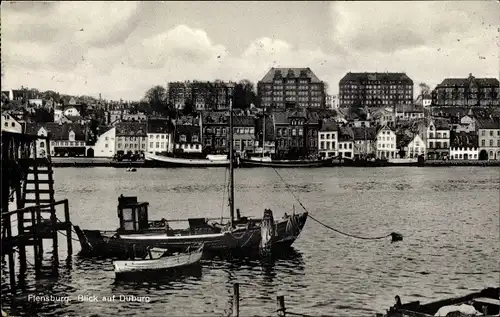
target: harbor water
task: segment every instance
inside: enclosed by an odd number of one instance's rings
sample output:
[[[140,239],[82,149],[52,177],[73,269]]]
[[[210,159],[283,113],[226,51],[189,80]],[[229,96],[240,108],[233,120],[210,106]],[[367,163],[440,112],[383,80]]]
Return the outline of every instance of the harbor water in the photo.
[[[403,241],[392,243],[389,238],[381,240],[359,240],[331,231],[309,219],[301,235],[290,252],[276,255],[272,259],[240,258],[228,261],[217,259],[202,262],[201,268],[174,275],[155,274],[154,278],[115,280],[111,259],[83,258],[76,254],[67,262],[62,251],[58,277],[47,275],[35,280],[31,273],[13,296],[9,291],[6,264],[2,263],[2,301],[4,309],[16,315],[39,316],[227,316],[231,306],[232,283],[240,283],[240,316],[275,316],[277,295],[285,295],[286,306],[290,311],[310,315],[351,316],[372,316],[394,304],[394,295],[400,295],[403,302],[417,300],[425,302],[464,294],[490,286],[498,287],[499,265],[499,196],[500,184],[498,167],[461,167],[431,168],[395,167],[391,168],[349,168],[279,169],[279,173],[314,217],[339,230],[363,236],[380,236],[395,231],[404,235]],[[68,198],[72,223],[86,229],[114,230],[118,227],[117,198],[120,194],[138,197],[140,201],[149,201],[149,219],[227,216],[227,172],[222,168],[139,169],[134,174],[121,169],[103,167],[89,168],[54,168],[56,200]],[[269,168],[235,170],[235,208],[239,208],[244,216],[261,217],[265,208],[271,208],[276,219],[301,208],[274,170]],[[44,265],[50,266],[50,254],[47,246]],[[51,300],[32,300],[36,296],[53,296]],[[75,252],[80,248],[75,241]]]

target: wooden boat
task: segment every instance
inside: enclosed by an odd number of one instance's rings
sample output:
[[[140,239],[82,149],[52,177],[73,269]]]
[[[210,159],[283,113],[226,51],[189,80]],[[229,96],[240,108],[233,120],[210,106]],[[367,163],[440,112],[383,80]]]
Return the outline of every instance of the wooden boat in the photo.
[[[419,317],[442,316],[473,316],[477,315],[486,316],[499,316],[500,304],[500,288],[486,288],[479,292],[472,293],[464,296],[433,302],[426,304],[422,304],[418,301],[401,304],[399,296],[396,296],[396,304],[388,310],[386,314],[377,314],[377,317]]]
[[[169,254],[169,249],[153,248],[148,249],[148,253],[149,259],[118,260],[113,262],[115,274],[119,274],[136,272],[151,271],[165,270],[189,266],[199,263],[202,257],[203,251],[203,243],[196,249],[190,252],[189,246],[185,253]]]
[[[229,160],[227,159],[227,155],[222,156],[220,155],[207,155],[206,159],[192,158],[183,158],[147,153],[146,158],[147,161],[153,161],[151,163],[155,165],[161,166],[176,167],[229,167]]]
[[[275,221],[270,210],[265,210],[266,219],[252,219],[240,216],[239,209],[235,218],[234,199],[234,165],[233,136],[230,132],[229,137],[230,154],[229,161],[229,207],[230,217],[228,223],[219,223],[203,218],[196,218],[188,219],[189,227],[175,230],[169,227],[167,220],[149,222],[148,217],[148,203],[138,203],[136,197],[119,197],[118,216],[120,220],[120,226],[117,231],[83,230],[75,226],[75,230],[79,238],[83,254],[87,253],[101,255],[123,255],[129,253],[133,250],[146,254],[148,247],[156,247],[182,251],[187,247],[203,243],[206,251],[223,252],[241,250],[258,250],[262,244],[262,233],[272,227],[273,235],[266,235],[265,245],[267,249],[274,250],[291,246],[300,234],[306,222],[308,216],[307,212],[297,214],[293,211],[291,215],[286,214],[283,218]],[[232,126],[232,105],[230,101],[230,110],[229,131],[233,131]]]
[[[239,161],[241,167],[274,167],[283,168],[287,167],[291,168],[310,167],[322,167],[330,166],[334,163],[331,158],[326,159],[312,160],[283,160],[261,159],[262,160],[252,158],[248,159],[241,159],[240,157]]]

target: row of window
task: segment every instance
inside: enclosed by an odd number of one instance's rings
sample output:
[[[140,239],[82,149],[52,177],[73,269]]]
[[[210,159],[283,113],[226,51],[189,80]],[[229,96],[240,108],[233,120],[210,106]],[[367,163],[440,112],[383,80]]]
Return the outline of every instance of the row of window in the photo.
[[[135,137],[123,136],[118,136],[117,138],[118,140],[131,141],[135,141],[140,140],[145,141],[146,139],[146,137],[145,136],[141,137],[137,137],[133,136]]]
[[[320,144],[320,150],[331,150],[335,149],[335,142],[333,141],[321,141]]]
[[[324,139],[328,140],[336,138],[336,133],[321,133],[320,135],[320,139]]]
[[[135,143],[130,143],[132,144],[126,143],[123,146],[123,148],[127,149],[128,148],[133,149],[137,149],[139,148],[139,144]],[[122,143],[117,143],[117,149],[121,149],[122,147]],[[144,149],[146,145],[145,143],[142,143],[140,147],[140,148]]]
[[[282,136],[285,137],[289,135],[292,136],[302,136],[303,134],[303,128],[290,128],[292,129],[286,128],[277,128],[277,136],[280,137]]]
[[[444,133],[437,132],[436,135],[436,139],[447,138],[449,138],[449,136],[447,132],[442,132]],[[429,132],[429,134],[428,138],[430,139],[434,139],[434,134],[433,132]]]
[[[388,137],[382,136],[378,136],[377,139],[379,141],[394,141],[394,137],[392,137],[386,136]]]
[[[486,135],[486,131],[483,129],[481,129],[481,136],[485,136]],[[493,130],[489,130],[489,136],[494,136],[494,132]],[[496,131],[496,135],[499,136],[500,136],[500,129]]]
[[[489,142],[489,146],[492,147],[494,146],[494,140],[490,139]],[[486,145],[486,140],[482,139],[484,140],[481,140],[481,146],[485,147]],[[498,140],[497,141],[497,147],[500,147],[500,139]]]
[[[386,148],[386,144],[382,143],[383,144],[378,143],[377,146],[377,148]],[[392,144],[387,144],[387,148],[391,148],[394,149],[394,143],[390,143]]]
[[[372,96],[360,96],[353,94],[349,95],[343,94],[340,95],[340,99],[342,100],[357,99],[379,99],[383,100],[398,99],[403,99],[401,100],[408,99],[413,99],[412,95],[408,93],[405,94],[401,92],[402,93],[396,94],[384,95],[376,94]]]
[[[448,142],[438,142],[440,141],[433,143],[435,142],[430,141],[429,144],[428,148],[432,148],[441,149],[441,148],[446,149],[448,148]]]

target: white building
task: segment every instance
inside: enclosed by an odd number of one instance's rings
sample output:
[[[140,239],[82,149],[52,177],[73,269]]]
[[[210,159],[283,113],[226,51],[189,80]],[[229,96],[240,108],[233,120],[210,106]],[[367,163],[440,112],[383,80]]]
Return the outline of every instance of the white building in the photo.
[[[1,116],[1,131],[5,131],[17,133],[23,133],[23,126],[9,114],[5,112],[3,112]]]
[[[454,134],[450,140],[450,159],[457,160],[479,160],[479,155],[478,136],[475,132],[468,132],[470,133],[462,132]]]
[[[335,121],[329,120],[325,120],[318,134],[318,154],[321,156],[326,158],[338,156],[338,128]]]
[[[336,95],[327,95],[326,98],[326,107],[329,109],[338,109],[338,99]]]
[[[396,136],[395,132],[391,130],[388,126],[384,126],[377,132],[376,139],[376,158],[397,158]]]
[[[164,152],[173,152],[173,137],[170,126],[167,119],[149,119],[147,125],[147,134],[148,138],[147,143],[147,152],[151,154],[159,153]]]
[[[115,152],[116,146],[116,127],[113,127],[99,136],[94,146],[87,147],[87,156],[102,157],[112,157],[117,153]],[[91,154],[93,150],[93,156]]]
[[[426,152],[426,145],[424,140],[423,140],[419,134],[415,134],[415,135],[412,140],[408,143],[406,154],[407,158],[416,158],[423,154],[425,158]]]

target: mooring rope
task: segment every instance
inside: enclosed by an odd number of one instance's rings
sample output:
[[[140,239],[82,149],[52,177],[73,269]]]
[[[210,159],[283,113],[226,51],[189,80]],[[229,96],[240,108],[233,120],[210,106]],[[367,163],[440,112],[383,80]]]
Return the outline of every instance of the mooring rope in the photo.
[[[291,189],[277,170],[273,166],[273,169],[284,184],[287,189],[292,195],[303,209],[308,213],[308,217],[325,227],[340,234],[351,237],[359,239],[368,240],[372,240],[383,239],[391,236],[393,241],[402,240],[402,235],[398,233],[394,232],[383,236],[373,237],[365,237],[352,234],[341,231],[330,226],[313,217],[310,212],[303,204],[300,200]]]

